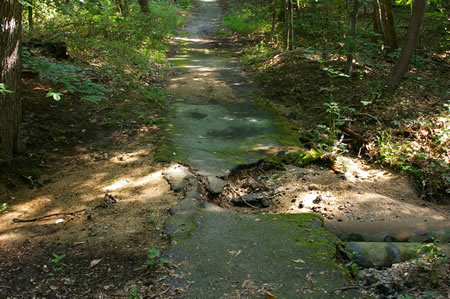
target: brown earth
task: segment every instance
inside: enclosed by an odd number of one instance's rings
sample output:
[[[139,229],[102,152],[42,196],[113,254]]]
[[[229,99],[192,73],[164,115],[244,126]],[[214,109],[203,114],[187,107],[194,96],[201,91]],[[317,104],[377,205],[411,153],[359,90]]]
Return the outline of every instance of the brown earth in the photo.
[[[338,170],[334,171],[325,166],[313,165],[303,168],[290,165],[286,165],[283,171],[278,170],[265,171],[261,168],[242,170],[229,179],[230,184],[222,195],[215,201],[221,206],[249,213],[303,213],[314,212],[321,215],[326,219],[326,226],[332,227],[343,224],[354,225],[356,231],[370,223],[380,223],[385,222],[391,225],[397,223],[401,227],[413,226],[418,228],[422,225],[426,227],[432,226],[448,228],[450,211],[448,206],[431,203],[421,199],[417,194],[411,181],[406,176],[401,176],[381,167],[373,167],[356,158],[347,156],[338,158]],[[260,194],[265,198],[270,199],[268,203],[262,206],[239,201],[233,204],[232,199],[244,197],[249,194]],[[384,228],[390,230],[393,228]]]
[[[15,158],[10,167],[1,169],[0,199],[7,204],[8,212],[0,214],[0,297],[91,297],[120,295],[125,296],[131,294],[133,286],[140,283],[140,288],[135,290],[141,294],[158,294],[158,288],[163,288],[163,282],[155,283],[151,279],[159,269],[146,264],[147,250],[151,248],[162,250],[169,244],[162,234],[162,225],[169,208],[179,200],[180,195],[173,193],[162,174],[165,166],[154,161],[152,155],[155,143],[159,137],[159,128],[135,120],[118,118],[117,113],[125,104],[110,105],[118,102],[114,97],[97,106],[79,102],[75,97],[66,98],[58,103],[45,98],[46,86],[35,77],[24,81],[24,126],[28,149],[26,153]],[[155,108],[148,106],[143,112],[153,116]],[[27,222],[23,220],[46,217]]]

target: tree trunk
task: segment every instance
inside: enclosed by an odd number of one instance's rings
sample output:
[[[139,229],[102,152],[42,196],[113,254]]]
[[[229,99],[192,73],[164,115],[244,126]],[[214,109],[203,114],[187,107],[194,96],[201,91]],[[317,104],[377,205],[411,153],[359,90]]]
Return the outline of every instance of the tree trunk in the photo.
[[[13,93],[0,93],[0,162],[10,162],[14,152],[18,152],[22,150],[22,143],[20,135],[21,114],[22,110],[21,101],[19,92],[20,88],[21,62],[21,30],[22,6],[18,0],[4,0],[0,6],[0,83],[5,84],[7,90],[13,91]]]
[[[293,9],[291,0],[285,0],[284,3],[284,17],[285,29],[284,33],[285,41],[285,45],[287,50],[292,50],[293,48]]]
[[[33,19],[33,8],[30,4],[30,7],[29,5],[27,9],[28,11],[28,22],[30,34],[32,34],[34,26]],[[31,5],[31,0],[30,3]]]
[[[288,49],[289,47],[289,22],[290,22],[288,6],[288,1],[291,1],[289,0],[284,0],[283,10],[284,12],[284,37],[285,49]]]
[[[416,0],[414,3],[413,10],[408,29],[407,34],[406,40],[403,46],[399,57],[396,63],[389,74],[387,80],[387,88],[388,92],[393,93],[398,86],[401,80],[407,72],[411,61],[412,56],[417,46],[419,39],[420,35],[420,31],[423,24],[426,7],[426,0]]]
[[[141,8],[141,11],[144,13],[149,13],[150,9],[149,11],[149,0],[139,0],[139,4]]]
[[[293,4],[291,0],[289,0],[289,4],[290,18],[289,26],[290,28],[290,43],[289,50],[292,51],[294,46],[294,23],[293,19],[294,17],[293,8]]]
[[[382,19],[384,28],[385,44],[390,47],[389,52],[395,51],[398,47],[398,44],[397,37],[395,29],[394,20],[392,9],[392,4],[391,0],[381,0],[383,1],[382,10]]]
[[[351,29],[350,36],[353,38],[357,37],[356,36],[356,32],[358,15],[359,11],[359,2],[358,0],[354,0],[353,10],[350,15],[351,17]],[[354,50],[353,41],[347,55],[347,59],[346,64],[344,69],[344,73],[348,75],[351,75],[353,71],[353,59],[355,48]]]
[[[126,17],[128,14],[128,0],[116,0],[117,6],[118,9],[120,14],[124,17]]]
[[[379,34],[383,36],[383,40],[384,38],[384,32],[383,23],[381,17],[381,9],[380,5],[379,0],[373,0],[373,24],[374,32]]]
[[[276,22],[277,3],[276,0],[274,0],[273,3],[272,21],[271,32],[270,36],[270,40],[273,42],[274,41],[274,37]]]

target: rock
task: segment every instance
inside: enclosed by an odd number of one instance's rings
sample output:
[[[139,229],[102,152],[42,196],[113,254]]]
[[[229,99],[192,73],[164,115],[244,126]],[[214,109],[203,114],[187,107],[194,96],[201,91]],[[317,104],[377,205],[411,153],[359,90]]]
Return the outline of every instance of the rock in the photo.
[[[189,177],[193,177],[188,168],[182,165],[176,164],[163,171],[163,175],[166,180],[167,180],[171,187],[171,189],[175,192],[180,192],[184,190],[185,183],[185,179],[188,179]]]
[[[261,201],[261,203],[262,207],[266,208],[270,206],[271,202],[271,200],[267,198],[263,198]]]
[[[221,179],[214,176],[208,176],[207,179],[208,180],[207,191],[214,195],[216,195],[222,193],[224,188],[227,184],[224,180]]]
[[[314,204],[317,204],[321,202],[322,200],[322,195],[318,195],[313,201]]]

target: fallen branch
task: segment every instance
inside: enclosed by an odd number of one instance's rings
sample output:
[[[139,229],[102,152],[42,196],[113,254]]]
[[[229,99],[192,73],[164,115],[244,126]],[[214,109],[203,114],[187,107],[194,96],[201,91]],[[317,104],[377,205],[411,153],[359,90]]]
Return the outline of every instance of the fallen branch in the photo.
[[[249,203],[242,197],[239,198],[244,202],[244,203],[253,208],[258,209],[259,209],[259,208]]]
[[[57,213],[46,215],[39,217],[29,219],[25,219],[13,218],[13,222],[32,222],[41,220],[52,217],[56,216],[69,215],[73,215],[84,211],[87,209],[82,209],[72,212],[65,212]]]
[[[360,135],[360,134],[347,127],[342,127],[342,130],[346,133],[348,134],[355,139],[356,139],[362,143],[365,144],[369,143],[368,142],[368,140]]]
[[[24,180],[30,183],[30,187],[33,188],[36,186],[38,187],[42,187],[43,185],[40,183],[32,179],[32,176],[19,175],[24,179]]]
[[[278,54],[273,57],[272,59],[276,59],[284,55],[288,54],[292,54],[298,52],[302,52],[302,49],[295,49],[297,50],[286,51]]]

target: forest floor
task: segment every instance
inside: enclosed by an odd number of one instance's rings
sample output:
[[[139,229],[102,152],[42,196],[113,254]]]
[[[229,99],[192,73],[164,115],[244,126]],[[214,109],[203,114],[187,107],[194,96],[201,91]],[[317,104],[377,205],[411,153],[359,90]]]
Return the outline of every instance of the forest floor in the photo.
[[[139,296],[150,298],[167,298],[181,296],[185,288],[173,286],[173,280],[179,279],[175,264],[166,268],[145,261],[160,261],[152,256],[156,250],[163,251],[170,246],[168,237],[163,233],[164,223],[173,207],[182,200],[186,194],[172,190],[165,176],[174,165],[157,161],[154,156],[164,135],[160,124],[165,110],[160,106],[140,105],[141,113],[156,121],[145,122],[129,114],[138,99],[117,93],[95,106],[82,103],[75,97],[58,102],[45,97],[48,87],[36,75],[23,78],[24,124],[27,153],[17,156],[10,167],[0,169],[0,203],[6,202],[8,210],[0,213],[0,294],[5,298],[24,297],[55,297],[100,298]],[[370,165],[352,154],[340,156],[333,171],[327,165],[313,164],[306,167],[287,165],[279,169],[264,170],[257,167],[235,173],[228,178],[224,193],[213,200],[221,207],[249,214],[314,212],[324,217],[329,227],[345,224],[351,227],[384,222],[407,228],[409,224],[443,228],[448,230],[449,206],[422,200],[409,179],[382,167]],[[232,200],[262,190],[270,202],[262,205],[261,201],[248,204]],[[445,281],[449,272],[447,264],[444,273],[439,273],[435,288],[445,297]],[[232,99],[230,87],[222,86],[216,96]],[[296,65],[300,73],[308,70],[311,64],[305,60],[301,67]],[[286,115],[298,114],[298,104],[285,111]],[[230,51],[229,41],[219,40],[224,46],[218,50]],[[422,294],[434,288],[421,290],[413,294]],[[302,111],[314,117],[314,110]],[[201,88],[197,85],[187,89],[191,91]],[[388,231],[393,229],[386,225],[380,229]],[[258,290],[253,290],[257,294],[265,294]]]

